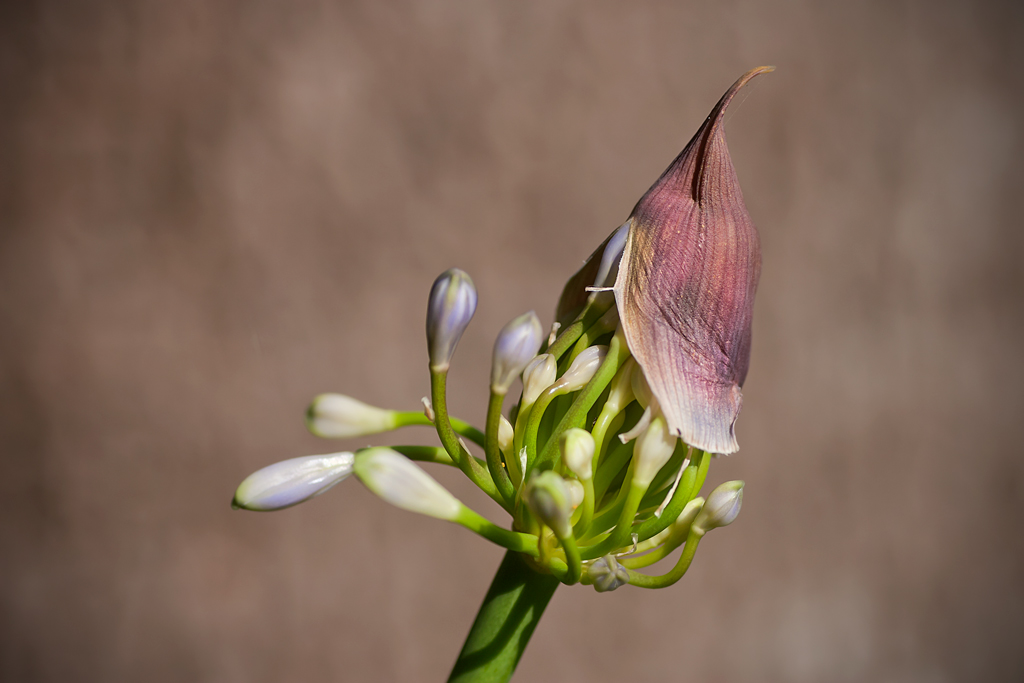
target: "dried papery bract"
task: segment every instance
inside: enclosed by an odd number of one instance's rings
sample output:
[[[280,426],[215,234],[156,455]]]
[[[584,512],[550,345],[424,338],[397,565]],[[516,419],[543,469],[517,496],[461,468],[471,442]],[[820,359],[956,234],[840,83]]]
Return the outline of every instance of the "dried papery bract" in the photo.
[[[738,450],[733,427],[741,406],[741,390],[749,364],[753,300],[760,272],[760,246],[757,232],[747,212],[728,151],[723,130],[723,115],[738,90],[755,76],[773,69],[761,66],[743,75],[723,96],[695,136],[635,207],[615,286],[615,298],[629,348],[643,370],[671,430],[692,446],[709,452],[727,454]]]

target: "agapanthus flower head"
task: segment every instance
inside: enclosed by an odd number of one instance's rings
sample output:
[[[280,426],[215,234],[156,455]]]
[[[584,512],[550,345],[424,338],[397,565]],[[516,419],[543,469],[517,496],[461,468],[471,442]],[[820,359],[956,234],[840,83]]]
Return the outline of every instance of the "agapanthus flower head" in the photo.
[[[749,360],[752,307],[760,269],[759,238],[744,205],[723,134],[723,114],[739,89],[768,66],[749,71],[726,92],[689,144],[564,288],[549,338],[532,310],[503,327],[494,344],[484,431],[448,415],[446,375],[456,346],[477,307],[477,294],[468,275],[459,269],[448,270],[435,281],[428,300],[427,333],[431,390],[423,411],[386,411],[336,393],[317,396],[307,415],[311,432],[324,437],[362,436],[412,425],[432,425],[441,445],[370,447],[355,452],[293,459],[260,470],[240,485],[234,503],[250,509],[276,509],[310,499],[352,473],[381,499],[406,510],[457,523],[524,558],[529,571],[552,576],[565,585],[588,584],[603,593],[627,584],[647,588],[669,587],[685,573],[706,531],[735,521],[742,503],[743,482],[733,481],[717,486],[705,501],[700,495],[713,455],[736,451],[734,428]],[[511,517],[507,528],[488,521],[457,499],[413,461],[456,467]],[[683,547],[673,570],[655,577],[639,571]],[[515,378],[521,378],[523,391],[506,406]]]

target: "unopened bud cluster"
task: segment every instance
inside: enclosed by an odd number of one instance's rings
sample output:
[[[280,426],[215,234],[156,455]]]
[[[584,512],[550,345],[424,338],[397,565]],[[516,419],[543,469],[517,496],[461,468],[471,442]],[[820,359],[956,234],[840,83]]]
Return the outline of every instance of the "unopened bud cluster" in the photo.
[[[470,276],[456,268],[439,275],[428,295],[426,330],[431,389],[422,410],[388,411],[336,393],[317,396],[307,414],[308,429],[322,438],[360,437],[415,425],[434,425],[440,445],[380,447],[284,461],[255,472],[238,487],[233,505],[252,510],[276,510],[313,498],[353,473],[366,487],[394,506],[462,525],[489,540],[524,556],[536,571],[554,575],[565,584],[586,583],[603,593],[627,584],[648,588],[669,587],[686,572],[704,535],[732,523],[740,512],[744,482],[727,482],[700,498],[712,456],[738,450],[734,430],[749,362],[753,300],[760,272],[760,243],[743,201],[724,139],[724,112],[740,88],[770,66],[747,72],[727,91],[688,145],[637,204],[628,220],[605,240],[564,287],[550,329],[532,311],[514,318],[499,332],[494,343],[487,406],[483,431],[448,414],[447,373],[459,342],[476,311],[478,296]],[[413,461],[457,468],[508,514],[509,522],[497,525],[465,506]],[[660,576],[638,571],[680,550],[673,568]],[[523,387],[518,397],[512,391],[518,379]]]

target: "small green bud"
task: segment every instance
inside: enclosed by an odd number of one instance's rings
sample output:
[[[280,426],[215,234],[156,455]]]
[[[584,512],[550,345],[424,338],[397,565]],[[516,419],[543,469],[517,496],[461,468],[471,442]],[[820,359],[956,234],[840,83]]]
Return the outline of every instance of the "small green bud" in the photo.
[[[595,451],[595,443],[591,434],[584,429],[573,428],[565,431],[561,436],[559,442],[562,453],[562,459],[569,471],[582,481],[592,478],[592,462]]]
[[[535,517],[551,529],[559,539],[567,538],[572,534],[571,517],[572,512],[571,493],[565,480],[552,470],[547,470],[536,475],[531,478],[524,492],[524,498]]]
[[[468,274],[456,267],[443,273],[435,280],[429,296],[426,326],[430,364],[432,370],[442,372],[448,369],[452,355],[462,335],[474,314],[477,304],[477,292]]]
[[[323,493],[349,476],[352,472],[354,456],[348,451],[333,454],[306,456],[282,461],[261,469],[247,477],[238,487],[232,502],[232,507],[256,511],[270,511],[283,509],[305,501]]]
[[[316,396],[307,411],[306,420],[307,427],[312,434],[324,438],[348,438],[373,434],[389,431],[396,428],[396,416],[395,411],[374,407],[348,396],[334,393],[328,393]]]
[[[491,391],[504,396],[513,382],[536,355],[543,340],[543,329],[535,312],[531,311],[512,320],[501,330],[494,345],[491,378]]]
[[[463,507],[461,502],[419,467],[406,457],[389,448],[380,447],[363,450],[355,457],[354,468],[355,474],[369,489],[387,502],[406,510],[444,520],[455,521]]]
[[[712,491],[692,525],[692,530],[702,535],[712,529],[729,525],[735,520],[740,511],[742,504],[744,481],[730,481],[722,484]]]
[[[629,574],[618,562],[614,556],[606,555],[589,565],[587,573],[597,592],[610,592],[628,583],[629,579]]]

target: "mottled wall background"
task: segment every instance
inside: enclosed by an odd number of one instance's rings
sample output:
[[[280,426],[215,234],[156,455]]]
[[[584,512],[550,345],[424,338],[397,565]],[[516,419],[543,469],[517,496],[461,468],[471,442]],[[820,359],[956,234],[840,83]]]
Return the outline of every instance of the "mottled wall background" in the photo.
[[[227,501],[243,476],[277,459],[362,445],[322,443],[305,432],[301,414],[314,393],[337,389],[383,405],[415,408],[428,389],[422,319],[431,279],[453,264],[471,271],[482,305],[460,348],[451,382],[454,412],[481,421],[492,337],[507,319],[533,307],[549,320],[560,285],[667,165],[733,79],[758,63],[777,64],[731,109],[727,129],[735,163],[765,248],[752,363],[739,429],[742,451],[713,465],[708,484],[743,477],[749,486],[739,523],[708,538],[685,582],[668,591],[561,589],[520,666],[522,681],[1019,681],[1024,679],[1024,467],[1022,158],[1024,11],[1012,2],[453,2],[50,1],[2,3],[0,28],[0,677],[6,681],[437,681],[445,677],[502,553],[462,529],[389,508],[352,481],[308,505],[270,516],[231,511]],[[449,471],[437,476],[484,513],[496,511]],[[423,430],[394,438],[430,440]]]

